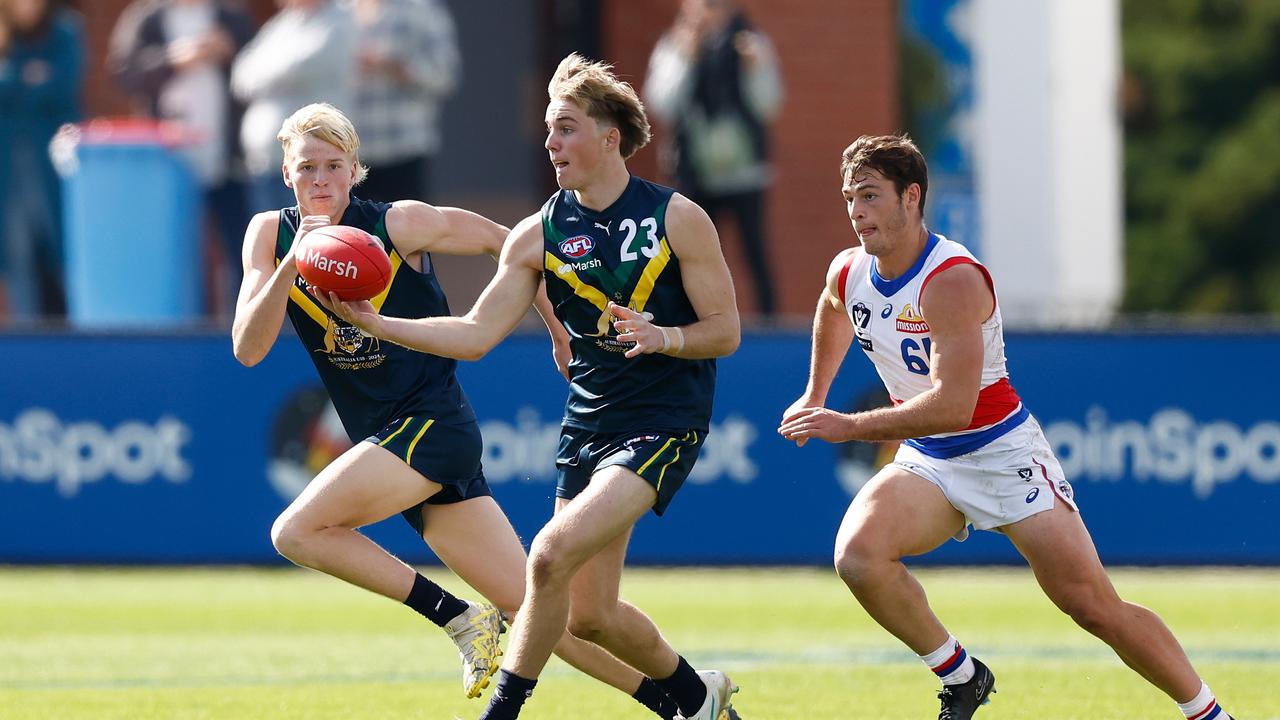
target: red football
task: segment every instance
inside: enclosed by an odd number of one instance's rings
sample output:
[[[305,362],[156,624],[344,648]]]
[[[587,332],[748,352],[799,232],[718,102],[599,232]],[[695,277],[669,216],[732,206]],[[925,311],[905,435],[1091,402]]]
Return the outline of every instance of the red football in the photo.
[[[326,292],[331,291],[344,301],[366,300],[375,297],[386,288],[391,276],[390,260],[379,239],[360,229],[348,226],[334,225],[315,229],[304,235],[295,256],[295,261],[300,274],[308,284]]]

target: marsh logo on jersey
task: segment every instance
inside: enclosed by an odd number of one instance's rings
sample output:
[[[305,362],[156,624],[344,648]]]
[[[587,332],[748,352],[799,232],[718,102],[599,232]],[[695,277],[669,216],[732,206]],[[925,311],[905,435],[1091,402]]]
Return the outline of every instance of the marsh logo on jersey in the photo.
[[[929,332],[929,327],[924,318],[916,313],[914,309],[910,304],[905,304],[902,311],[896,318],[896,329],[900,332],[915,334],[923,334]]]
[[[587,235],[579,235],[566,239],[559,244],[559,248],[562,254],[574,259],[582,257],[590,253],[595,248],[595,242],[593,238]]]
[[[580,262],[562,263],[556,269],[557,275],[562,276],[567,275],[575,271],[583,271],[595,269],[601,267],[603,262],[598,258],[592,258]]]

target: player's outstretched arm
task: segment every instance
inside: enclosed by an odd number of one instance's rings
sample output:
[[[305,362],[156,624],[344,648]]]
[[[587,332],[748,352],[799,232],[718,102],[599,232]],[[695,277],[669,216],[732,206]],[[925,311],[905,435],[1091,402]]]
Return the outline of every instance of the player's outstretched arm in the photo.
[[[398,318],[379,315],[369,301],[343,302],[330,292],[327,296],[315,295],[321,303],[347,322],[376,337],[427,353],[463,360],[476,360],[483,356],[515,328],[533,303],[541,280],[543,242],[539,215],[534,215],[521,222],[507,239],[499,260],[498,271],[469,312],[461,317]]]
[[[804,393],[784,411],[782,419],[783,425],[803,409],[824,407],[832,383],[851,345],[854,333],[846,311],[841,300],[840,276],[845,266],[852,261],[853,255],[862,251],[858,248],[851,248],[838,254],[829,265],[826,276],[826,282],[818,300],[813,325],[810,372]],[[797,440],[797,444],[802,446],[807,440],[803,438]]]
[[[496,259],[500,254],[505,240],[510,232],[508,228],[474,212],[455,207],[437,207],[415,200],[396,201],[386,215],[386,226],[390,236],[402,254],[407,255],[418,252],[434,252],[451,255],[474,255],[487,254]]]
[[[277,338],[284,319],[290,290],[294,285],[299,274],[293,257],[303,235],[313,229],[330,224],[328,216],[309,216],[302,219],[293,245],[278,266],[275,260],[275,248],[279,222],[279,211],[258,213],[251,221],[247,229],[242,251],[243,279],[238,297],[232,329],[233,351],[237,360],[246,366],[254,366],[265,357]]]
[[[683,288],[698,318],[694,323],[680,327],[655,326],[634,310],[610,302],[609,309],[617,318],[618,340],[625,342],[634,342],[635,346],[625,353],[626,358],[656,352],[687,359],[701,359],[727,356],[736,350],[740,342],[740,321],[731,277],[722,253],[716,229],[703,209],[680,194],[674,194],[669,204],[666,218],[667,240],[680,263]]]

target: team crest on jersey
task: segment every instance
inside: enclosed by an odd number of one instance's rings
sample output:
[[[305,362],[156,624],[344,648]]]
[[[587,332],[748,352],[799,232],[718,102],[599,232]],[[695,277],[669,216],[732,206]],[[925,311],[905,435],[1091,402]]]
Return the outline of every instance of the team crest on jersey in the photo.
[[[330,318],[323,340],[324,347],[315,351],[328,355],[331,362],[341,369],[369,369],[381,365],[386,356],[380,351],[380,339],[366,334],[358,327],[338,322]]]
[[[900,332],[915,334],[923,334],[929,332],[929,326],[923,317],[916,313],[911,304],[905,304],[902,311],[896,318],[896,329]]]
[[[559,245],[560,252],[570,258],[580,258],[590,253],[595,248],[595,241],[590,235],[578,235],[562,241]]]

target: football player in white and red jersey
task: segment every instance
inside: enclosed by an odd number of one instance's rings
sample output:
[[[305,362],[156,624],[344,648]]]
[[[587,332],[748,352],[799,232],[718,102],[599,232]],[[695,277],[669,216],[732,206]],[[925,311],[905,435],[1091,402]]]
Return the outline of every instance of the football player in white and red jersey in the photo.
[[[904,440],[894,459],[857,494],[840,526],[834,555],[838,573],[870,616],[913,650],[942,681],[940,720],[968,719],[995,689],[993,672],[966,652],[930,610],[923,588],[906,569],[900,558],[927,553],[953,536],[962,541],[970,528],[1003,532],[1027,560],[1046,595],[1081,626],[1107,643],[1127,665],[1171,697],[1188,719],[1221,720],[1229,718],[1190,663],[1180,644],[1156,614],[1117,596],[1073,501],[1073,492],[1038,423],[1023,404],[1008,379],[999,306],[991,274],[962,246],[928,230],[922,220],[928,184],[926,161],[907,136],[862,136],[842,153],[842,190],[859,246],[840,252],[830,265],[815,317],[810,378],[803,395],[785,411],[779,433],[801,445],[813,437],[833,442]],[[893,401],[892,407],[845,414],[823,407],[832,381],[854,339],[877,369]]]

